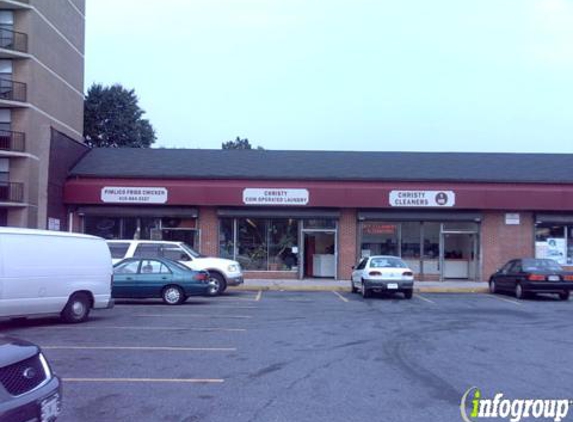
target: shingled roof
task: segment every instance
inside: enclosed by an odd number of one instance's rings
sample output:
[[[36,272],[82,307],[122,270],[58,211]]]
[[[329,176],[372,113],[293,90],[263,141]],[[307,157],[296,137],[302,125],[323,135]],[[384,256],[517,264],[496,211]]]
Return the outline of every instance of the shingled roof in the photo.
[[[389,181],[532,183],[573,183],[573,155],[567,154],[458,153],[393,152],[297,151],[261,150],[236,150],[97,148],[88,152],[70,172],[70,176],[94,178],[152,178],[175,179],[241,179],[274,180]]]

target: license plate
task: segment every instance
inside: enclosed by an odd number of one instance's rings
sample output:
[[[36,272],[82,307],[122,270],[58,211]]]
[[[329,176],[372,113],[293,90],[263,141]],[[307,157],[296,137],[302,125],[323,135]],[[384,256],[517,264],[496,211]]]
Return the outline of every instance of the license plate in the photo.
[[[57,394],[41,402],[41,422],[50,422],[54,421],[61,411],[61,405],[60,398],[58,394]]]
[[[398,289],[398,284],[396,283],[389,283],[387,286],[388,289]]]
[[[548,278],[549,281],[560,281],[560,277],[557,275],[550,275]]]

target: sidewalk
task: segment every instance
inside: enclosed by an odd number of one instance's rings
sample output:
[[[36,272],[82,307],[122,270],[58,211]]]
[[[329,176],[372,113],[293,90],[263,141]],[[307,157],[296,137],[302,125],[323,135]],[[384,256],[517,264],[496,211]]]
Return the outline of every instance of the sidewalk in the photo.
[[[262,290],[263,291],[350,291],[350,280],[332,280],[314,279],[292,280],[247,279],[243,285],[233,287],[229,286],[229,290],[256,291]],[[475,282],[461,280],[457,281],[419,281],[414,283],[414,291],[422,293],[483,293],[488,291],[488,286],[486,282]]]

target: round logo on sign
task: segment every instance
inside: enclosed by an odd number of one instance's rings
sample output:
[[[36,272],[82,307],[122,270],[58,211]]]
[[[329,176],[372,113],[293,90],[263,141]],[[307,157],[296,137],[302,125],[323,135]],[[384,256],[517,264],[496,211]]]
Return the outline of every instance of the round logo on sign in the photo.
[[[440,192],[436,194],[435,200],[438,205],[442,206],[447,204],[448,202],[448,197],[446,193],[444,192]]]

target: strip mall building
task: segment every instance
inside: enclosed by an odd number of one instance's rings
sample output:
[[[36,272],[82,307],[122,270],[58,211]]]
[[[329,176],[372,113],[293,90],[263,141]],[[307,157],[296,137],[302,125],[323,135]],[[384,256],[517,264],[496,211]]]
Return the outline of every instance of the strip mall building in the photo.
[[[117,239],[156,239],[185,241],[203,254],[231,258],[240,262],[248,277],[265,278],[350,277],[351,268],[361,256],[383,254],[400,255],[417,274],[419,280],[467,279],[483,280],[509,259],[522,256],[551,258],[566,266],[573,264],[573,157],[568,155],[534,154],[430,153],[221,150],[118,149],[92,149],[70,171],[64,194],[69,213],[67,225],[76,231]]]

